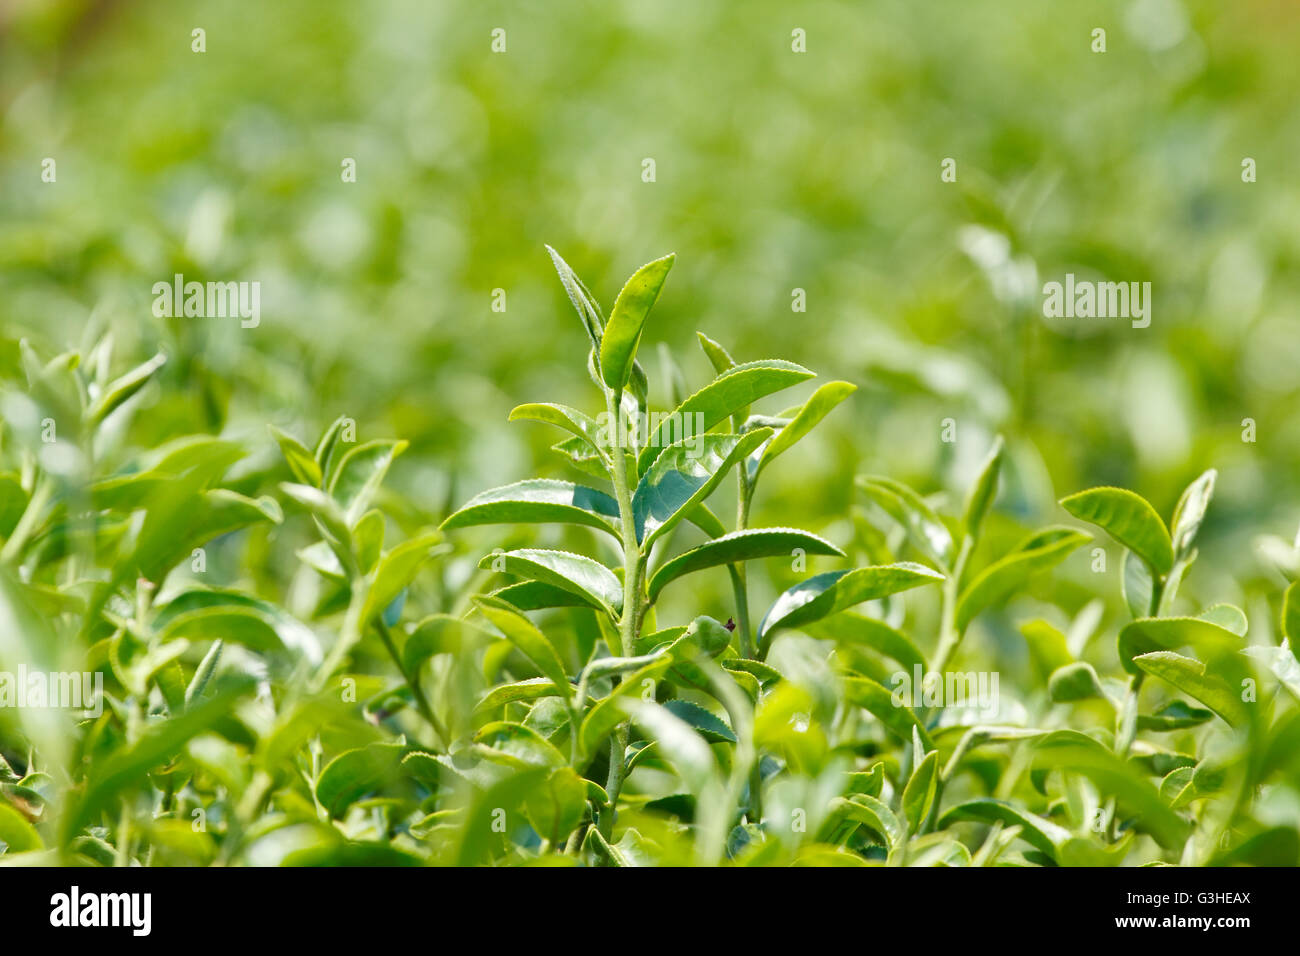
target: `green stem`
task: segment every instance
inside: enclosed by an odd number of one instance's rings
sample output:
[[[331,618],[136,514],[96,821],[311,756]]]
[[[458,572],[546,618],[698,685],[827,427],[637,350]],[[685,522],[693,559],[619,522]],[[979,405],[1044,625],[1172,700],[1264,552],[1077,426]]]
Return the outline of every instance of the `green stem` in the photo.
[[[417,675],[408,674],[394,641],[390,629],[380,616],[373,623],[385,647],[406,684],[410,689],[421,714],[435,731],[441,744],[445,747],[450,743],[450,738],[445,728],[435,714],[421,686]]]
[[[939,643],[931,668],[934,673],[942,674],[959,644],[962,636],[956,625],[956,614],[960,583],[967,563],[973,550],[974,542],[973,537],[967,536],[963,541],[957,558],[943,585],[940,637]]]
[[[750,623],[747,589],[747,577],[744,563],[729,565],[736,608],[736,621],[739,637],[739,650],[742,658],[753,659],[756,654]],[[747,530],[749,509],[753,490],[745,475],[745,461],[738,466],[738,491],[736,531]]]
[[[18,523],[0,551],[0,563],[9,564],[14,562],[21,554],[28,540],[44,516],[45,507],[53,497],[54,487],[53,482],[43,476],[38,476],[30,499]]]
[[[639,625],[643,614],[642,599],[642,579],[644,572],[644,556],[637,538],[629,478],[627,457],[621,446],[613,449],[610,458],[612,481],[620,514],[624,562],[623,603],[619,620],[619,656],[634,654]],[[608,775],[606,789],[609,800],[607,812],[600,815],[599,830],[608,840],[612,835],[613,818],[626,775],[625,755],[629,737],[628,723],[624,721],[611,737]],[[618,421],[618,406],[621,400],[621,391],[608,390],[605,394],[607,411],[611,421]]]

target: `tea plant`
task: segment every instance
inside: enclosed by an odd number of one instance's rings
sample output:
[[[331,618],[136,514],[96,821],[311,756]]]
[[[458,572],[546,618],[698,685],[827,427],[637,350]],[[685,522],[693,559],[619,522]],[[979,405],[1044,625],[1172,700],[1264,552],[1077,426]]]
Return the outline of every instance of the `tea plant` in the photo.
[[[386,486],[404,440],[356,441],[356,423],[341,417],[310,447],[284,430],[243,442],[194,433],[142,452],[125,439],[150,390],[167,387],[163,355],[113,378],[112,339],[44,361],[23,343],[20,376],[4,381],[0,535],[0,670],[94,675],[103,685],[97,708],[0,706],[0,863],[196,864],[1053,865],[1297,863],[1300,846],[1285,813],[1300,783],[1300,669],[1293,650],[1300,628],[1296,583],[1280,596],[1281,641],[1247,635],[1247,614],[1226,602],[1197,607],[1181,596],[1217,477],[1209,470],[1186,489],[1168,525],[1145,499],[1121,488],[1092,488],[1060,500],[1065,513],[1107,536],[1056,523],[1028,532],[996,505],[1016,448],[995,439],[958,509],[883,475],[857,479],[864,506],[827,529],[750,526],[763,476],[856,389],[836,380],[772,415],[755,406],[815,376],[786,359],[737,360],[717,341],[698,335],[714,377],[692,393],[671,354],[661,353],[666,395],[655,405],[638,349],[674,258],[648,262],[625,283],[608,313],[555,251],[550,256],[585,332],[591,410],[552,403],[519,404],[509,418],[559,429],[556,461],[583,479],[530,478],[477,494],[447,514]],[[1096,572],[1108,539],[1122,547],[1122,621],[1108,612],[1110,574],[1070,575],[1066,561],[1090,543]],[[1294,583],[1300,561],[1280,545],[1276,569]],[[713,508],[729,498],[736,517],[726,524]],[[474,552],[489,532],[504,548]],[[707,584],[724,573],[730,590],[716,594]],[[1015,635],[1007,624],[1037,606]]]

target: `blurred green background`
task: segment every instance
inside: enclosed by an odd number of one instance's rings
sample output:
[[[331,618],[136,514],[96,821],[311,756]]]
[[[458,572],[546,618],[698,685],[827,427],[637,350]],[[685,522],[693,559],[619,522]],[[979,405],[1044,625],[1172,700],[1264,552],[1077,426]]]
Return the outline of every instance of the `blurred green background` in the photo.
[[[542,246],[555,245],[607,307],[635,267],[670,250],[679,256],[641,348],[656,407],[664,407],[659,342],[676,354],[693,391],[710,377],[693,332],[703,329],[742,361],[781,356],[862,387],[804,447],[773,470],[751,520],[833,531],[849,512],[854,473],[882,472],[931,493],[961,494],[996,431],[1008,435],[1012,456],[1000,509],[1024,526],[1064,518],[1054,499],[1092,484],[1123,484],[1148,496],[1167,517],[1184,485],[1209,466],[1221,473],[1188,596],[1241,602],[1266,628],[1265,577],[1251,544],[1260,532],[1292,537],[1300,517],[1300,205],[1295,58],[1300,45],[1300,6],[1286,0],[1045,3],[1035,0],[787,4],[771,0],[242,2],[0,0],[0,372],[17,375],[20,337],[48,356],[114,329],[120,363],[167,351],[162,387],[129,426],[138,448],[197,429],[245,437],[264,465],[276,460],[268,421],[311,441],[339,414],[355,418],[360,439],[394,436],[412,441],[391,482],[432,519],[479,489],[535,474],[571,477],[546,449],[554,435],[505,422],[514,404],[553,399],[596,411],[584,368],[587,343]],[[1145,330],[1116,319],[1044,320],[1040,288],[1065,275],[1153,283],[1153,323]],[[150,287],[180,271],[187,279],[260,281],[262,325],[245,331],[236,320],[154,318]],[[1089,574],[1086,548],[1061,573]],[[957,160],[957,183],[940,181],[943,158]],[[1258,182],[1242,183],[1242,158],[1257,161]],[[356,159],[357,183],[341,182],[343,158]],[[57,160],[57,182],[41,182],[43,158]],[[1106,544],[1118,604],[1118,548]],[[791,312],[793,289],[806,291],[807,312]],[[206,53],[191,51],[193,29],[206,30]],[[491,311],[493,289],[506,290],[506,312]],[[493,29],[505,29],[505,53],[491,52]],[[1096,27],[1106,29],[1106,53],[1091,51]],[[793,30],[806,31],[806,53],[792,52]],[[1243,419],[1255,420],[1257,442],[1242,441]],[[655,182],[642,181],[643,159],[655,159]],[[940,440],[949,417],[959,440]]]

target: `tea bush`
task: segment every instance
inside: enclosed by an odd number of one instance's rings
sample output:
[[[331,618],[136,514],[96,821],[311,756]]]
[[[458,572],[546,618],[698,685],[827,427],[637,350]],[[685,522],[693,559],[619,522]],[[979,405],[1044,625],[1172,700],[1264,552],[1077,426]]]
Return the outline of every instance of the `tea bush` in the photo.
[[[815,373],[787,359],[751,357],[698,334],[714,377],[692,391],[673,351],[656,356],[663,389],[653,389],[638,349],[674,257],[648,262],[627,281],[608,312],[558,253],[550,255],[587,340],[574,328],[572,373],[595,391],[587,410],[550,401],[517,405],[509,418],[559,430],[555,462],[570,478],[529,478],[449,502],[391,487],[406,441],[359,437],[365,426],[342,416],[310,444],[286,429],[233,437],[189,431],[138,445],[136,423],[182,389],[162,353],[130,369],[107,332],[82,349],[47,357],[22,341],[3,370],[3,470],[0,474],[0,653],[14,706],[0,708],[0,862],[129,864],[1046,865],[1297,863],[1300,734],[1300,603],[1294,582],[1273,596],[1280,637],[1249,634],[1243,609],[1180,597],[1215,488],[1214,470],[1191,482],[1167,522],[1144,497],[1124,489],[1098,486],[1061,498],[1058,523],[1029,529],[1004,486],[1019,480],[1016,435],[994,441],[960,504],[880,474],[858,477],[857,503],[825,528],[791,528],[803,504],[758,495],[768,469],[818,469],[808,436],[856,387],[832,380],[782,409],[776,395],[810,387]],[[56,676],[86,672],[103,683],[98,707],[43,709],[31,696],[65,691]],[[1278,581],[1294,581],[1300,564],[1291,546],[1268,539]],[[755,506],[791,518],[754,526]]]

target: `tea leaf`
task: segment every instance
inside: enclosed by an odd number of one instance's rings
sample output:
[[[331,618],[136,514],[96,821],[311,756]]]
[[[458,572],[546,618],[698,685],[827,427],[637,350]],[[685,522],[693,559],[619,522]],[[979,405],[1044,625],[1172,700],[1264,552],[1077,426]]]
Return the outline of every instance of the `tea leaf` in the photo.
[[[973,538],[977,536],[984,517],[997,495],[999,477],[1004,450],[1004,443],[1002,437],[998,435],[980,470],[979,474],[968,494],[962,516],[962,526],[966,535]]]
[[[931,749],[917,765],[907,783],[902,796],[902,807],[911,832],[917,832],[928,818],[936,796],[938,776],[938,752]]]
[[[1060,503],[1071,515],[1097,525],[1107,532],[1117,541],[1138,555],[1159,575],[1167,574],[1172,568],[1174,556],[1169,533],[1155,509],[1142,497],[1125,489],[1110,487],[1097,487],[1061,499]]]
[[[624,701],[635,698],[643,692],[644,682],[657,680],[669,666],[671,659],[665,655],[623,679],[609,695],[592,706],[582,721],[580,731],[580,742],[583,753],[591,754],[603,739],[628,717],[622,705]]]
[[[942,828],[959,821],[973,821],[990,824],[1000,822],[1008,826],[1020,826],[1020,837],[1052,860],[1057,860],[1059,850],[1071,836],[1070,831],[1042,817],[1002,800],[982,798],[964,802],[946,811],[939,819],[938,826]]]
[[[602,492],[565,481],[542,479],[531,479],[483,492],[473,497],[443,522],[440,528],[448,530],[487,524],[556,522],[578,524],[596,528],[618,538],[619,532],[612,520],[618,518],[618,507],[613,498]]]
[[[344,512],[348,525],[352,524],[369,508],[371,500],[384,479],[394,459],[406,449],[409,443],[405,441],[376,440],[361,445],[347,452],[340,460],[329,486],[329,491]]]
[[[278,443],[284,457],[297,481],[305,485],[319,487],[322,480],[321,470],[311,451],[294,437],[273,426],[267,426]]]
[[[812,554],[844,556],[838,547],[808,532],[786,528],[763,528],[732,532],[682,554],[662,565],[649,580],[649,601],[654,602],[662,588],[675,579],[700,569],[773,556],[790,557],[796,549]]]
[[[600,368],[604,383],[612,389],[621,390],[627,383],[647,316],[658,298],[667,275],[675,259],[673,253],[640,267],[627,282],[619,293],[600,341]]]
[[[1215,623],[1198,618],[1171,617],[1167,618],[1142,618],[1125,625],[1120,631],[1117,644],[1120,663],[1129,674],[1138,675],[1144,673],[1133,659],[1140,654],[1189,646],[1206,659],[1220,656],[1237,648],[1241,643],[1239,636]]]
[[[776,458],[788,450],[811,431],[832,409],[857,390],[856,386],[846,382],[836,381],[821,385],[802,406],[790,422],[779,430],[769,443],[763,448],[753,471],[755,476]]]
[[[953,543],[951,533],[929,505],[913,490],[900,482],[877,476],[861,476],[856,479],[857,486],[876,504],[905,529],[913,542],[945,569],[952,557]]]
[[[956,624],[958,631],[963,631],[980,612],[1004,601],[1023,586],[1033,576],[1058,564],[1077,548],[1092,538],[1086,533],[1063,527],[1051,527],[1037,532],[1021,543],[1013,552],[990,565],[977,575],[961,594],[956,613]]]
[[[476,597],[474,602],[479,611],[515,645],[525,657],[567,697],[572,695],[565,667],[550,640],[530,621],[510,605],[497,599],[486,597]]]
[[[888,565],[864,567],[849,571],[832,571],[816,575],[788,589],[779,596],[765,615],[758,632],[761,639],[780,629],[798,628],[865,601],[877,599],[924,585],[942,581],[944,576],[925,566],[909,562]]]
[[[403,743],[376,742],[338,755],[325,766],[315,786],[316,799],[334,819],[341,818],[349,807],[367,793],[381,789],[400,777],[399,767],[409,748]]]
[[[480,568],[491,570],[499,563],[505,572],[549,584],[595,602],[614,617],[622,606],[622,587],[617,577],[607,568],[590,558],[569,552],[533,549],[522,549],[483,557],[479,564]]]
[[[657,426],[652,429],[638,460],[638,470],[644,473],[663,448],[700,436],[741,409],[766,396],[814,377],[814,373],[794,363],[780,360],[761,360],[736,366],[720,374],[711,383],[689,397],[670,414],[661,418]]]
[[[94,425],[98,425],[110,414],[142,389],[167,360],[165,354],[159,353],[121,377],[108,384],[100,395],[90,405],[86,413],[87,419]]]
[[[1191,551],[1193,542],[1203,520],[1213,493],[1217,475],[1216,469],[1209,469],[1194,481],[1183,493],[1174,511],[1171,539],[1175,557],[1183,560]]]
[[[655,540],[672,528],[709,496],[734,465],[742,460],[772,433],[767,429],[760,429],[741,435],[706,435],[697,441],[691,440],[672,445],[665,449],[642,476],[633,495],[632,504],[637,536],[644,549],[648,549]]]

